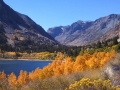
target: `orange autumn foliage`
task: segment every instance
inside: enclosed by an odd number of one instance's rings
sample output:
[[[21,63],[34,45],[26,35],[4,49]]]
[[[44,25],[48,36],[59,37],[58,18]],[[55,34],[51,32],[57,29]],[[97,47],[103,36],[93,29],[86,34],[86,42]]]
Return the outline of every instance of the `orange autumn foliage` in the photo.
[[[38,68],[35,70],[29,73],[29,74],[25,71],[20,71],[20,75],[18,76],[18,80],[16,77],[14,73],[11,73],[8,77],[8,81],[12,86],[16,86],[17,84],[22,85],[27,84],[29,81],[40,80],[47,78],[53,77],[54,76],[65,75],[70,74],[76,72],[82,72],[88,69],[93,69],[100,68],[104,65],[116,55],[116,53],[113,49],[111,52],[97,52],[92,55],[91,55],[87,53],[82,56],[77,56],[75,61],[73,61],[71,57],[64,58],[64,55],[62,53],[58,53],[57,57],[55,59],[52,63],[47,66],[46,66],[42,69]],[[0,79],[5,78],[6,76],[3,71],[3,73],[0,73]]]
[[[40,68],[36,68],[35,71],[29,73],[29,79],[31,80],[35,80],[44,79],[44,76],[42,70]]]
[[[3,70],[1,73],[0,71],[0,80],[2,80],[3,81],[7,79],[6,76],[6,75]]]
[[[15,88],[16,87],[18,83],[17,84],[17,79],[16,75],[12,72],[8,77],[8,81],[11,86]]]
[[[76,72],[81,72],[86,70],[87,69],[94,69],[102,67],[104,65],[116,55],[116,53],[113,49],[111,52],[97,52],[92,55],[91,55],[87,53],[82,56],[77,56],[75,61],[73,61],[71,57],[68,57],[64,59],[62,53],[60,53],[58,54],[56,59],[50,64],[47,66],[45,66],[42,70],[41,69],[39,73],[42,73],[45,79],[46,78],[53,76],[64,75]],[[33,72],[33,77],[35,73],[36,72]],[[42,77],[41,79],[43,79]]]
[[[28,71],[25,71],[21,70],[20,72],[20,76],[19,74],[17,82],[21,85],[27,84],[28,81],[29,83],[29,76],[27,72]]]

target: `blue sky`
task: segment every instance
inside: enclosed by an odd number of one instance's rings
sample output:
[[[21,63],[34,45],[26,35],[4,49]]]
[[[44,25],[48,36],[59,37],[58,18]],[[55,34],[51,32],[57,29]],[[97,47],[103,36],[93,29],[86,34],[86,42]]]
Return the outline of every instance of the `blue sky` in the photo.
[[[99,18],[100,17],[106,16],[110,14],[120,14],[120,0],[5,0],[3,1],[15,10],[23,14],[25,14],[29,16],[32,19],[38,24],[40,25],[46,30],[51,27],[63,25],[61,26],[70,25],[73,23],[79,20],[87,21],[85,20],[95,20]]]

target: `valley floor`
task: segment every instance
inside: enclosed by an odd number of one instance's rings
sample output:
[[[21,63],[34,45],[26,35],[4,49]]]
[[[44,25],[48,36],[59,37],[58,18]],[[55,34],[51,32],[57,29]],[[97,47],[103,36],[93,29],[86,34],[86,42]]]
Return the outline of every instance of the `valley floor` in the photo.
[[[29,53],[23,52],[25,53],[17,52],[3,52],[5,53],[0,53],[0,60],[31,60],[29,61],[34,60],[38,60],[36,61],[41,60],[53,60],[54,56],[55,58],[55,53],[44,52],[34,53]]]

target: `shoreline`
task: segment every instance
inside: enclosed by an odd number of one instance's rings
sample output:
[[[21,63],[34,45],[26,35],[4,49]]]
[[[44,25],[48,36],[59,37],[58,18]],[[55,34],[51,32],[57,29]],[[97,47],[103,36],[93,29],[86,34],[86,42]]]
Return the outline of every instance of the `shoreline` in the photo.
[[[11,60],[17,60],[20,61],[18,60],[25,61],[55,61],[53,60],[46,60],[34,59],[10,59],[0,58],[0,62],[1,61],[7,60],[5,61],[9,60],[13,61]]]

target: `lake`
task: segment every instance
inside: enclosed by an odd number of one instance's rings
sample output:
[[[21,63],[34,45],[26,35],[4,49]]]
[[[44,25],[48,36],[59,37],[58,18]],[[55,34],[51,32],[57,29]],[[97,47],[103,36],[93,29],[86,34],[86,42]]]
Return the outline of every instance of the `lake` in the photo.
[[[52,63],[52,61],[33,61],[19,60],[0,60],[0,71],[3,71],[4,69],[4,71],[7,75],[11,73],[12,72],[14,72],[18,77],[20,70],[24,70],[28,72],[30,72],[36,69],[37,67],[42,68],[45,66],[46,66],[50,63]]]

